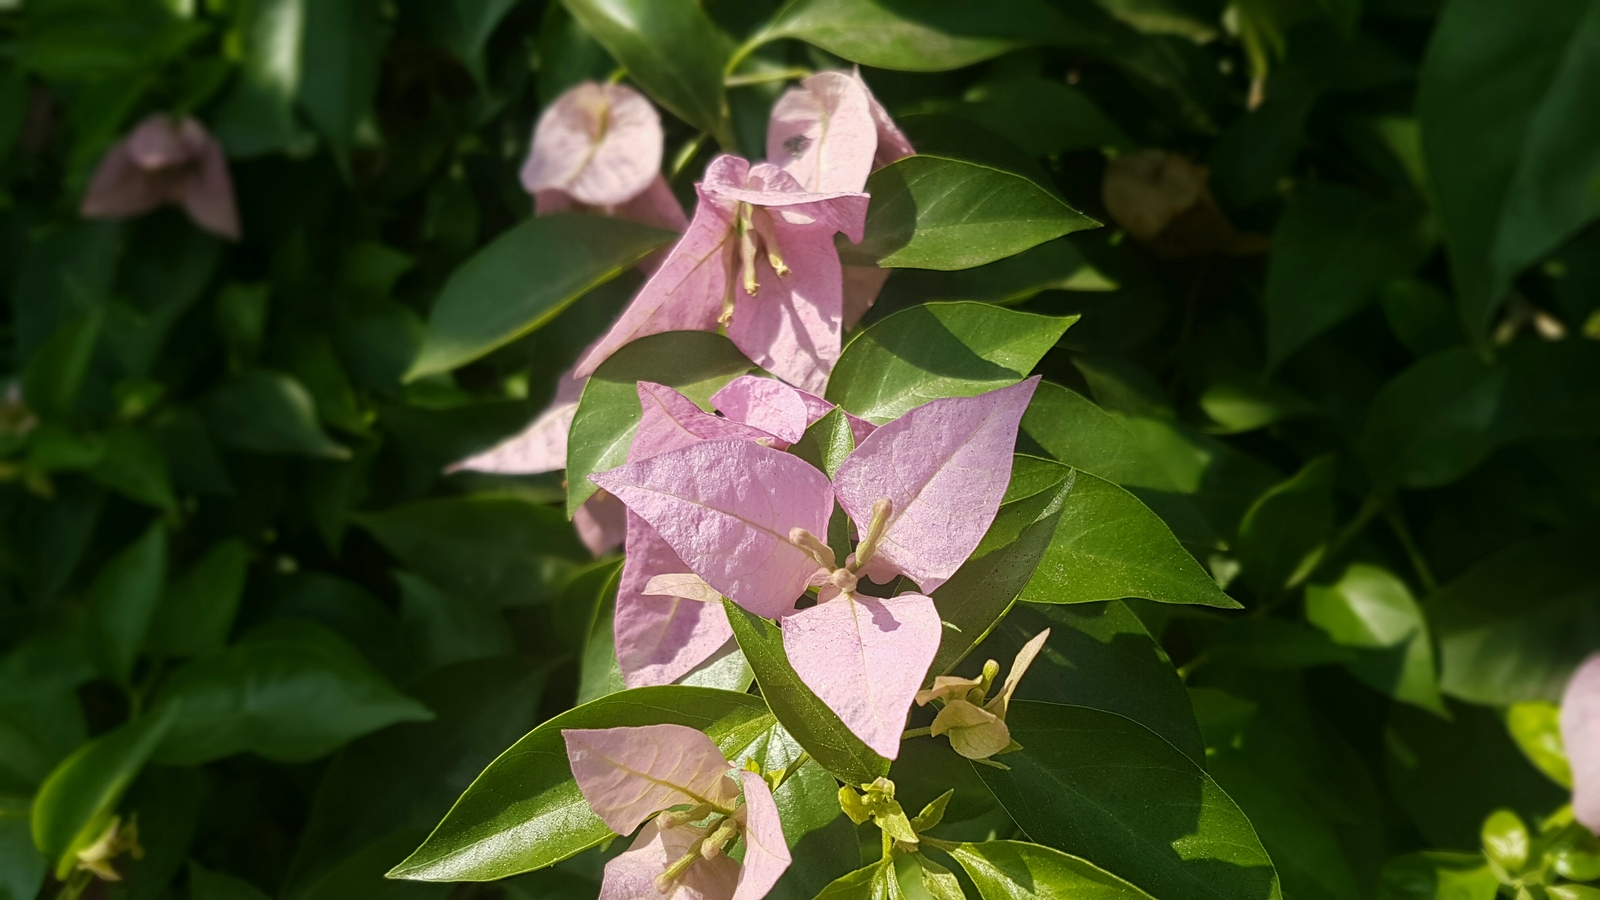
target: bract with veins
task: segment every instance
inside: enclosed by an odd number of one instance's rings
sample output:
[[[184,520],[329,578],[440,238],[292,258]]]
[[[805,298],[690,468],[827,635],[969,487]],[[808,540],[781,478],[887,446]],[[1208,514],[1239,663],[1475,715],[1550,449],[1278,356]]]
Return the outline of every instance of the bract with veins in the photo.
[[[127,136],[110,149],[97,166],[79,209],[85,218],[118,220],[143,215],[165,204],[180,206],[196,225],[221,237],[238,241],[240,228],[232,181],[222,147],[196,119],[157,113],[146,118]]]
[[[598,207],[619,205],[639,196],[659,176],[664,140],[658,113],[643,95],[625,85],[605,84],[590,81],[572,87],[547,106],[536,123],[529,154],[519,176],[529,194],[556,189],[578,203]]]
[[[1575,818],[1592,832],[1600,836],[1600,653],[1587,658],[1572,675],[1563,694],[1560,716],[1560,727],[1573,777],[1572,807]]]

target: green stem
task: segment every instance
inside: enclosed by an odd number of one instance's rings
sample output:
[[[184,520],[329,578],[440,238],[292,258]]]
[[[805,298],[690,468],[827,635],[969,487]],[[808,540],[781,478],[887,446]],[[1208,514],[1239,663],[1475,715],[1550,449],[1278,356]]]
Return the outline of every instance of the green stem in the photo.
[[[84,870],[74,870],[63,884],[56,896],[56,900],[78,900],[93,880],[92,874]]]
[[[938,849],[947,853],[953,852],[961,846],[961,842],[946,841],[930,837],[926,835],[919,835],[919,843]]]
[[[923,727],[921,728],[915,728],[907,730],[902,734],[902,740],[905,740],[917,737],[931,735],[931,727]]]
[[[1438,584],[1419,548],[1417,546],[1403,518],[1394,506],[1390,505],[1386,511],[1386,519],[1405,550],[1420,582],[1426,594],[1432,594],[1438,590]]]
[[[785,69],[736,75],[729,75],[725,77],[725,87],[736,87],[749,86],[779,81],[804,78],[814,74],[812,70],[801,67],[791,67]]]
[[[706,132],[702,132],[685,144],[674,159],[668,175],[668,181],[674,181],[695,156],[707,137]]]
[[[807,751],[802,750],[801,754],[794,759],[784,770],[777,781],[778,782],[771,787],[775,790],[796,773],[811,757]]]

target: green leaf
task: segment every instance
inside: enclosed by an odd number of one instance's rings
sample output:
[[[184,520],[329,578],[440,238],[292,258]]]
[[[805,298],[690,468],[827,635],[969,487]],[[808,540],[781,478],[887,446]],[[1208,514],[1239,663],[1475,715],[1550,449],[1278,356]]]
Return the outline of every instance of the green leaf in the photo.
[[[165,511],[174,511],[177,505],[168,476],[167,464],[158,441],[148,432],[125,426],[112,428],[104,434],[104,452],[90,471],[90,476],[100,483],[130,498]]]
[[[130,788],[119,805],[125,817],[139,816],[139,841],[144,850],[143,858],[121,858],[116,865],[124,880],[106,888],[108,900],[156,900],[166,893],[170,884],[183,868],[197,832],[207,785],[206,776],[197,769],[148,765]]]
[[[1519,271],[1551,252],[1600,211],[1600,194],[1592,186],[1600,165],[1594,122],[1586,113],[1596,100],[1592,70],[1600,61],[1600,9],[1575,0],[1546,0],[1535,9],[1520,9],[1490,0],[1465,0],[1446,5],[1430,43],[1420,72],[1417,109],[1435,202],[1448,243],[1461,320],[1473,339],[1483,343],[1492,318]]]
[[[279,762],[301,762],[321,757],[356,737],[396,722],[427,720],[433,715],[418,702],[396,691],[338,636],[308,622],[283,621],[258,629],[224,653],[195,660],[175,671],[155,698],[156,705],[180,709],[155,758],[166,764],[196,765],[248,751]]]
[[[152,654],[173,657],[197,656],[222,649],[226,644],[244,590],[249,560],[249,549],[239,539],[230,539],[216,544],[187,571],[168,586],[150,628],[145,647]]]
[[[1315,184],[1293,194],[1284,215],[1274,230],[1265,295],[1269,368],[1275,368],[1306,343],[1357,311],[1376,297],[1376,290],[1391,279],[1407,275],[1423,262],[1431,247],[1419,208],[1377,199],[1363,192],[1335,184]]]
[[[1411,853],[1395,857],[1383,866],[1378,896],[1383,900],[1494,900],[1499,894],[1500,882],[1481,854],[1431,850]]]
[[[1506,723],[1509,734],[1531,763],[1562,787],[1573,787],[1572,769],[1563,744],[1560,727],[1560,707],[1552,702],[1530,701],[1512,704],[1506,711]]]
[[[723,74],[729,45],[695,0],[562,0],[569,11],[627,71],[630,77],[663,107],[697,128],[710,133],[724,149],[732,147]]]
[[[738,693],[682,686],[658,686],[630,690],[602,697],[552,718],[512,745],[482,772],[418,849],[391,870],[389,877],[423,881],[491,880],[551,865],[611,838],[613,833],[592,813],[571,775],[560,730],[570,728],[601,728],[673,723],[700,729],[713,739],[726,756],[733,757],[768,732],[773,722],[760,698]]]
[[[1135,143],[1096,106],[1087,94],[1067,84],[1035,75],[1016,74],[985,81],[967,90],[960,102],[941,106],[941,111],[970,119],[999,134],[1035,158],[1082,150],[1098,150],[1106,147],[1131,148]]]
[[[30,796],[60,761],[87,739],[87,727],[77,697],[69,690],[58,690],[0,704],[0,795]]]
[[[599,589],[591,607],[591,614],[583,645],[577,701],[582,704],[626,689],[616,655],[614,625],[615,602],[621,570],[619,566]]]
[[[394,577],[401,590],[400,609],[401,624],[410,643],[416,650],[425,668],[434,668],[466,661],[513,655],[513,638],[510,628],[500,611],[476,599],[465,599],[444,593],[422,578],[407,572],[395,572]]]
[[[112,558],[97,576],[89,590],[89,647],[102,674],[119,682],[127,682],[160,602],[166,576],[167,554],[167,533],[159,522],[150,526],[143,535]]]
[[[962,844],[949,851],[972,879],[984,900],[1141,900],[1151,900],[1150,895],[1120,878],[1084,860],[1047,847],[1016,841],[992,841],[981,843]]]
[[[1514,811],[1498,809],[1485,820],[1481,833],[1485,856],[1492,862],[1513,875],[1519,874],[1529,861],[1531,837],[1526,826]]]
[[[1006,672],[1019,649],[1047,627],[1052,633],[1015,692],[1015,698],[1068,704],[1116,713],[1149,728],[1198,763],[1204,765],[1204,746],[1187,691],[1168,657],[1135,614],[1121,601],[1090,605],[1048,606],[1026,603],[1015,605],[954,673],[976,678],[985,659],[995,659]]]
[[[189,896],[191,900],[271,900],[267,895],[248,882],[226,873],[210,871],[191,860],[188,864]]]
[[[913,155],[878,170],[869,177],[865,190],[872,195],[862,244],[844,248],[847,261],[857,264],[944,270],[966,269],[990,263],[1070,233],[1100,226],[1098,222],[1078,211],[1033,178],[989,164],[941,155],[936,152]]]
[[[826,397],[855,415],[877,423],[887,422],[928,401],[944,397],[970,397],[1021,382],[1077,318],[1040,316],[969,301],[920,305],[891,315],[862,331],[845,348],[830,378]]]
[[[842,409],[836,407],[808,427],[800,440],[790,447],[789,451],[825,473],[831,478],[844,460],[854,449],[854,437],[847,417]]]
[[[704,407],[718,389],[753,366],[725,337],[703,332],[671,332],[648,336],[624,346],[599,366],[585,387],[569,433],[567,469],[568,488],[567,513],[569,517],[599,488],[589,481],[589,475],[624,464],[642,411],[637,394],[637,381],[646,380],[671,386]]]
[[[1110,293],[1118,288],[1118,283],[1092,264],[1069,237],[1062,237],[1036,246],[1010,257],[970,269],[943,271],[927,269],[899,269],[887,284],[879,302],[892,302],[902,306],[917,302],[972,300],[1010,306],[1019,304],[1048,291],[1068,291]]]
[[[481,85],[487,82],[484,52],[496,27],[516,5],[516,0],[450,0],[446,2],[418,4],[415,8],[426,20],[430,37],[451,52]],[[546,58],[541,53],[541,84]]]
[[[755,673],[757,683],[774,716],[822,767],[848,784],[862,785],[888,773],[889,762],[864,745],[825,703],[820,700],[799,678],[788,661],[777,624],[748,612],[726,599],[724,603],[736,639]]]
[[[31,810],[29,800],[0,797],[0,897],[4,900],[30,900],[37,895],[44,882],[48,863],[35,847],[30,834],[29,821]]]
[[[258,591],[270,599],[266,607],[270,621],[295,620],[313,623],[337,634],[386,677],[397,682],[409,681],[417,674],[418,668],[414,655],[397,618],[389,606],[354,582],[319,571],[300,571],[273,576]]]
[[[1569,799],[1569,794],[1533,767],[1509,736],[1501,715],[1490,708],[1448,701],[1449,720],[1406,704],[1392,704],[1383,734],[1385,773],[1390,793],[1430,845],[1444,847],[1476,846],[1483,820],[1495,809],[1510,808],[1529,821],[1540,818]],[[1484,772],[1496,772],[1493,778],[1482,777]]]
[[[327,142],[341,171],[349,178],[351,150],[363,121],[371,116],[378,86],[380,62],[388,39],[379,0],[314,0],[305,4],[303,44],[301,50],[302,73],[298,86],[299,103]]]
[[[502,234],[457,268],[434,302],[423,347],[405,376],[406,382],[457,368],[540,328],[589,291],[610,280],[674,237],[672,233],[618,218],[573,214],[533,217]]]
[[[1203,546],[1216,545],[1217,536],[1196,505],[1118,417],[1108,413],[1079,394],[1050,382],[1041,382],[1022,420],[1018,444],[1021,453],[1050,458],[1125,488],[1158,514],[1183,542]]]
[[[23,393],[30,407],[45,417],[67,417],[73,413],[92,361],[101,330],[103,314],[97,309],[63,322],[32,357],[23,373]]]
[[[294,102],[300,87],[307,0],[252,0],[239,10],[240,32],[243,37],[240,79],[218,108],[212,128],[231,156],[255,156],[289,148],[302,149],[311,141],[295,121]]]
[[[1037,842],[1088,859],[1165,900],[1251,900],[1281,897],[1276,871],[1247,819],[1237,806],[1196,763],[1148,729],[1118,715],[1090,709],[1029,701],[1014,701],[1007,720],[1013,739],[1024,748],[1001,757],[1008,770],[978,767],[979,774],[1025,833]]]
[[[332,760],[318,787],[286,883],[285,896],[301,894],[372,842],[397,831],[423,831],[393,853],[379,875],[414,848],[469,784],[499,753],[538,724],[549,666],[503,657],[451,666],[430,673],[413,687],[418,698],[438,715],[430,722],[402,722],[354,741]]]
[[[1558,702],[1571,671],[1589,654],[1600,649],[1600,577],[1593,566],[1589,535],[1580,527],[1515,544],[1475,564],[1427,600],[1424,608],[1440,643],[1440,688],[1447,694],[1478,704],[1502,705],[1531,700]]]
[[[331,459],[347,459],[351,453],[346,447],[332,440],[320,427],[313,398],[300,383],[286,374],[265,369],[249,369],[218,386],[203,400],[203,408],[212,432],[221,444],[239,449],[265,453],[289,454]]]
[[[1332,454],[1313,459],[1293,476],[1268,490],[1247,511],[1239,527],[1238,552],[1244,575],[1260,591],[1271,594],[1297,586],[1307,578],[1321,560],[1334,524],[1333,490],[1337,467]]]
[[[558,508],[508,494],[460,496],[425,500],[352,518],[409,568],[449,594],[491,606],[520,606],[545,602],[557,596],[567,579],[592,558]]]
[[[1359,656],[1346,667],[1365,683],[1398,699],[1444,715],[1445,711],[1439,692],[1432,640],[1425,616],[1405,583],[1388,570],[1365,564],[1349,565],[1338,581],[1330,586],[1308,585],[1305,597],[1307,619],[1339,645],[1352,648]]]
[[[776,20],[758,36],[761,41],[789,38],[805,40],[847,60],[876,68],[926,72],[961,68],[1000,55],[1013,49],[1069,35],[1073,24],[1042,0],[1002,0],[979,7],[958,3],[917,3],[904,0],[803,0],[788,5]]]
[[[123,794],[167,734],[180,710],[176,704],[121,726],[83,745],[52,772],[33,801],[32,830],[35,845],[55,867],[56,878],[65,879],[77,862],[75,853],[98,839],[105,830]]]
[[[1110,482],[1049,460],[1017,457],[1008,496],[1027,496],[1061,487],[1060,513],[1049,546],[1019,599],[1042,603],[1078,603],[1139,597],[1163,603],[1194,604],[1226,609],[1242,608],[1228,596],[1180,544],[1165,524],[1133,495]]]
[[[815,896],[814,900],[901,900],[900,893],[894,874],[894,868],[890,860],[882,860],[871,865],[848,873],[832,881]]]

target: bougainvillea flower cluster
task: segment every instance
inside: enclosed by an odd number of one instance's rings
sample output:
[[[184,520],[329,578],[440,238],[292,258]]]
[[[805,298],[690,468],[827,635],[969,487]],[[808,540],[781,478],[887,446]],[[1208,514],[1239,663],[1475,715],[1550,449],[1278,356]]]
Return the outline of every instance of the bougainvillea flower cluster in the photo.
[[[148,117],[104,155],[95,172],[79,209],[83,217],[95,219],[124,219],[146,214],[165,204],[181,207],[197,226],[232,241],[240,237],[240,229],[232,182],[222,147],[196,119],[158,113]]]

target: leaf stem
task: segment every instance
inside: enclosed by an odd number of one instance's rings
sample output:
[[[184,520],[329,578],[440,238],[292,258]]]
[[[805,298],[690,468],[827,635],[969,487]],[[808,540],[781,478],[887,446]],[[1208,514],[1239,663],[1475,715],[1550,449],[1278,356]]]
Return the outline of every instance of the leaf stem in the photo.
[[[811,759],[810,755],[808,751],[803,750],[784,770],[781,774],[776,783],[772,786],[775,791],[778,788],[797,772],[805,763]]]
[[[902,740],[906,740],[912,738],[931,735],[931,727],[922,727],[906,730],[902,735]]]
[[[1400,541],[1407,554],[1419,580],[1426,594],[1431,594],[1437,591],[1439,586],[1429,566],[1415,542],[1399,510],[1391,503],[1386,510],[1386,520]]]

